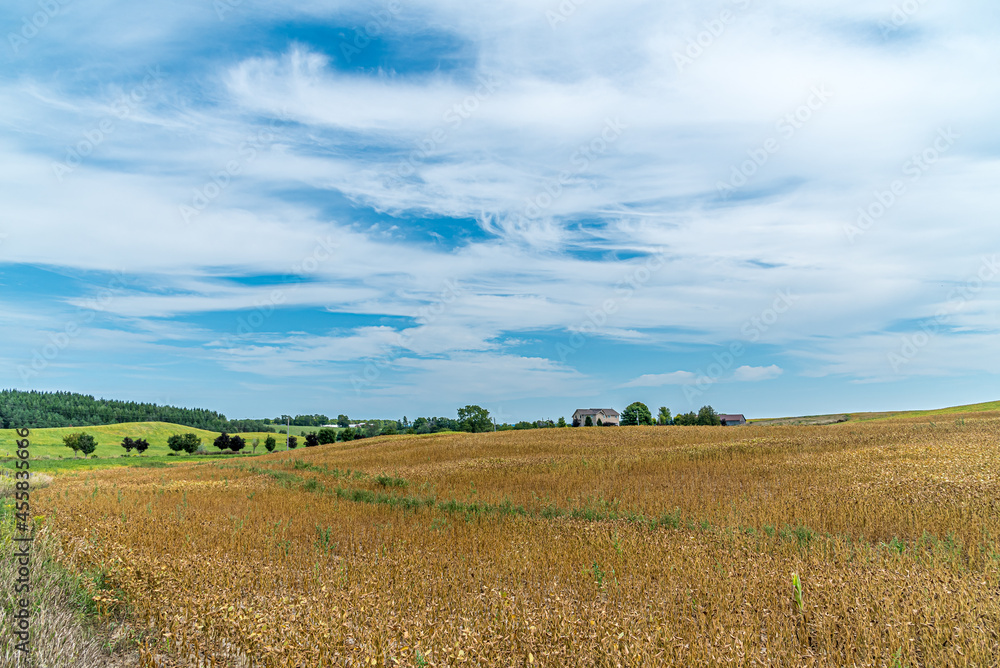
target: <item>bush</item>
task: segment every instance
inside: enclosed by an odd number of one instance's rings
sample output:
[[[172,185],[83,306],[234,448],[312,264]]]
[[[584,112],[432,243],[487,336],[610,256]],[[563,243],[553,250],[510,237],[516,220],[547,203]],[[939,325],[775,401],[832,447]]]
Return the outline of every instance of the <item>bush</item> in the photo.
[[[338,440],[346,442],[354,440],[355,436],[355,433],[349,426],[341,431],[338,435]]]
[[[297,448],[298,444],[298,440],[296,436],[288,436],[288,448],[293,449]]]
[[[310,433],[305,436],[305,447],[314,447],[320,445],[319,439],[316,433]]]
[[[276,439],[272,436],[268,436],[265,440],[264,444],[265,448],[268,452],[273,452],[276,446]]]
[[[319,444],[324,444],[335,443],[337,440],[337,430],[330,428],[322,428],[317,435]]]

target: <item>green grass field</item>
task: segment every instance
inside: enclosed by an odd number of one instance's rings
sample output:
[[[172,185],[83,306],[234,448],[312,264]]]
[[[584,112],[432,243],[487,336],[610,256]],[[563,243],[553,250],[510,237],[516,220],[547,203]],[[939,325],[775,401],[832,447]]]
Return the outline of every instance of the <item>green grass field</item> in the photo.
[[[203,445],[211,451],[215,450],[211,444],[220,433],[160,422],[145,422],[87,427],[34,429],[30,433],[30,449],[33,459],[54,458],[74,459],[74,453],[63,444],[63,437],[72,433],[84,431],[94,436],[98,443],[95,453],[99,459],[118,458],[126,452],[120,445],[124,437],[128,436],[134,439],[142,438],[151,443],[143,458],[164,457],[171,452],[167,444],[167,439],[174,434],[195,433],[202,439]],[[15,430],[0,430],[0,458],[14,457],[18,437]],[[253,438],[259,438],[258,453],[262,451],[264,441],[268,435],[274,436],[280,449],[284,447],[284,434],[246,433],[240,435],[249,442],[246,451],[250,451]],[[169,459],[183,459],[186,457],[171,457]]]

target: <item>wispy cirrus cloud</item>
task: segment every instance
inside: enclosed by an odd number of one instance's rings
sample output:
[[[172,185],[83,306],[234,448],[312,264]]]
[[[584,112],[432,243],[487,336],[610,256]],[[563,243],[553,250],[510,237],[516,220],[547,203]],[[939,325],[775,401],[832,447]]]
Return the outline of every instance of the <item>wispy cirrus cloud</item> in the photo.
[[[683,69],[675,57],[720,9],[703,3],[589,2],[554,24],[537,2],[472,5],[434,0],[407,2],[355,53],[357,27],[385,9],[385,3],[317,0],[285,7],[254,0],[228,4],[222,19],[210,4],[192,1],[145,8],[116,0],[69,5],[35,36],[5,53],[14,66],[0,76],[0,194],[0,289],[21,327],[5,335],[6,384],[87,390],[91,377],[122,393],[149,392],[141,382],[105,373],[123,347],[183,370],[161,376],[175,397],[189,393],[231,413],[270,413],[276,395],[309,413],[343,409],[374,414],[414,401],[424,412],[473,388],[485,403],[502,395],[506,410],[569,412],[580,396],[606,403],[647,395],[686,409],[683,388],[697,373],[659,369],[708,369],[721,347],[743,344],[738,369],[707,389],[703,399],[781,414],[830,408],[805,404],[842,399],[949,403],[933,379],[954,378],[956,387],[988,387],[998,353],[997,281],[989,280],[923,344],[927,320],[982,268],[981,250],[1000,246],[994,186],[1000,176],[997,17],[984,2],[927,5],[891,31],[892,9],[855,1],[835,5],[754,4]],[[108,281],[112,271],[131,278],[102,309],[101,319],[26,381],[20,371]],[[843,235],[862,209],[881,203],[909,163],[933,159],[854,244]],[[799,299],[777,322],[745,327],[789,287]],[[349,382],[375,359],[390,358],[361,397]],[[925,158],[926,146],[949,127],[961,137],[945,154]],[[0,11],[11,26],[38,9],[35,1],[15,0]],[[753,177],[725,198],[718,191],[735,170]],[[831,94],[820,108],[800,114],[818,86]],[[210,395],[218,377],[245,393]],[[894,367],[888,360],[907,345],[921,351]],[[75,152],[82,160],[60,179],[56,168]],[[544,401],[510,399],[529,386]],[[462,294],[444,303],[440,294],[457,282]],[[665,261],[647,276],[646,259],[654,253]],[[742,384],[771,379],[766,395]],[[574,335],[585,343],[561,355]],[[159,73],[154,86],[141,86],[150,71]],[[759,152],[778,136],[781,150]],[[274,396],[251,389],[278,384]],[[441,306],[432,323],[419,316]],[[821,379],[825,390],[802,392]]]

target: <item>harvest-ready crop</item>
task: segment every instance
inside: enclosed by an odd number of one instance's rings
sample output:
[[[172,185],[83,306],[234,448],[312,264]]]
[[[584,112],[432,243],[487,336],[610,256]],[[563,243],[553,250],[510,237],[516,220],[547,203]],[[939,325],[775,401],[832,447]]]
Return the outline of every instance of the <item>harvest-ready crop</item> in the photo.
[[[142,653],[147,666],[170,654],[194,665],[241,666],[483,665],[488,666],[822,665],[837,666],[993,665],[1000,654],[1000,419],[995,414],[936,424],[903,420],[810,427],[635,427],[389,437],[164,469],[117,469],[63,475],[35,498],[71,569],[105,574],[95,600],[109,612],[127,607],[137,631],[146,633]]]

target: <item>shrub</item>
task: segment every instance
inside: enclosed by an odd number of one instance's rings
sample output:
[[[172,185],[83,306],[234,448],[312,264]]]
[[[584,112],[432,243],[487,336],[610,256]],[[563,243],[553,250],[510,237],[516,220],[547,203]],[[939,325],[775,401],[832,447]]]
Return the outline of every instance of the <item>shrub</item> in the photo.
[[[316,433],[310,433],[305,436],[305,447],[314,447],[320,445],[319,439]]]
[[[268,436],[265,440],[264,444],[265,448],[268,452],[273,452],[276,446],[276,439],[272,436]]]

